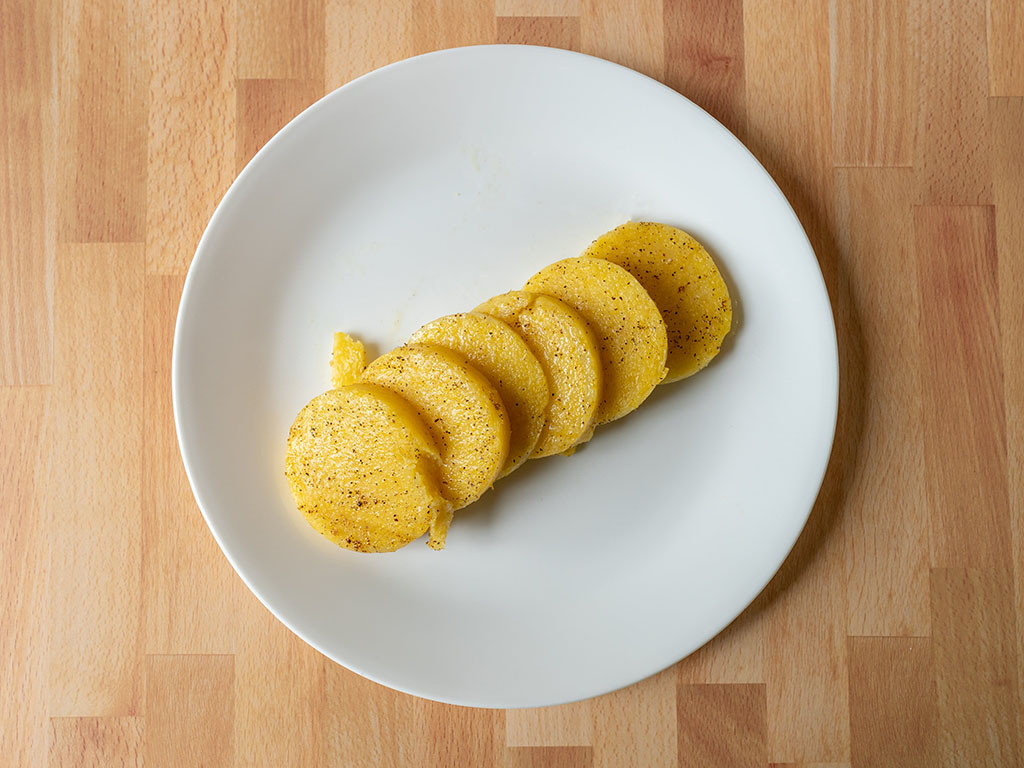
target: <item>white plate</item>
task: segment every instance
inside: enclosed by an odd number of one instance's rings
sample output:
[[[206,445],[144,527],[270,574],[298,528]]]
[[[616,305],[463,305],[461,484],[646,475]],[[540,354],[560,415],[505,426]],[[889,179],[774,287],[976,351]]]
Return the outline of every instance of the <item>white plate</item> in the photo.
[[[490,707],[547,705],[597,695],[642,679],[696,650],[741,612],[776,572],[807,519],[829,457],[837,408],[837,351],[830,306],[814,254],[795,215],[767,173],[733,136],[697,106],[652,79],[599,59],[543,47],[487,46],[440,51],[385,67],[342,87],[305,111],[266,145],[230,188],[202,238],[185,285],[176,329],[173,372],[174,407],[182,455],[197,501],[226,556],[257,597],[301,638],[344,666],[393,688],[440,701]],[[632,217],[680,225],[705,243],[725,272],[736,306],[734,331],[720,357],[699,376],[658,390],[636,413],[606,428],[574,457],[531,462],[456,517],[444,552],[430,551],[422,541],[390,555],[350,554],[318,536],[295,510],[283,476],[287,428],[302,405],[326,388],[333,330],[351,331],[382,352],[402,343],[420,324],[516,287],[547,262],[578,254],[594,237]]]

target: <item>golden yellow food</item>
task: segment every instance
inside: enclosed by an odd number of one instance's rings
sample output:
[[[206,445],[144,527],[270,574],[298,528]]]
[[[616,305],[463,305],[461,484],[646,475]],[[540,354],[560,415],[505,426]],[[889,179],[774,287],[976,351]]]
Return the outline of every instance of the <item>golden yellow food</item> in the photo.
[[[531,456],[545,423],[545,416],[550,398],[548,379],[540,362],[520,335],[508,325],[487,314],[476,312],[466,312],[442,317],[422,327],[412,335],[411,342],[438,345],[462,354],[478,370],[485,375],[498,392],[509,418],[510,434],[509,452],[501,474],[505,476]]]
[[[532,454],[536,458],[566,452],[587,436],[596,413],[601,395],[601,361],[597,342],[582,316],[568,305],[554,297],[519,291],[512,291],[492,298],[475,309],[488,314],[508,324],[518,332],[540,362],[551,388],[545,423]]]
[[[298,507],[313,528],[341,547],[362,552],[390,552],[402,547],[430,530],[430,547],[443,548],[453,505],[442,495],[440,483],[440,454],[425,424],[409,404],[390,390],[371,384],[354,384],[327,391],[310,401],[299,413],[289,432],[286,455],[286,477]]]
[[[298,415],[289,434],[285,471],[296,503],[312,527],[342,547],[365,552],[392,552],[429,531],[429,546],[443,549],[453,512],[478,499],[495,481],[530,458],[572,453],[593,435],[595,427],[622,417],[638,407],[660,382],[682,379],[702,369],[715,357],[731,327],[732,309],[728,289],[710,254],[687,233],[664,224],[632,221],[600,236],[580,257],[563,259],[537,272],[521,289],[496,296],[469,312],[445,316],[418,329],[409,342],[367,365],[363,343],[343,332],[335,333],[331,362],[331,390],[312,400]]]
[[[366,353],[363,344],[358,340],[343,332],[339,331],[334,333],[334,341],[331,359],[331,388],[338,388],[357,382],[360,378],[366,365]]]
[[[676,381],[698,372],[716,356],[731,326],[732,310],[728,289],[711,256],[699,242],[682,230],[664,224],[648,222],[629,222],[601,236],[584,252],[584,256],[606,259],[626,269],[642,284],[660,310],[667,328],[668,348],[666,382]]]
[[[508,456],[510,434],[509,419],[498,393],[485,376],[469,363],[463,355],[443,347],[423,344],[410,344],[398,348],[375,360],[364,370],[364,381],[381,385],[404,397],[414,408],[427,426],[441,456],[440,479],[442,492],[457,510],[477,499],[496,479]]]
[[[667,348],[666,327],[657,306],[640,283],[625,269],[607,260],[587,257],[562,259],[544,268],[527,281],[525,290],[555,297],[570,305],[583,316],[594,335],[601,353],[603,380],[603,390],[595,421],[598,425],[620,418],[638,407],[664,377]]]

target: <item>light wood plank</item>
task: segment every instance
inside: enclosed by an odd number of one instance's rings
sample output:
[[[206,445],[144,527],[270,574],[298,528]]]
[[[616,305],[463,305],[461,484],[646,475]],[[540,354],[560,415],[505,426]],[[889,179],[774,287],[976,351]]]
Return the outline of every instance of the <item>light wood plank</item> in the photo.
[[[1017,0],[988,0],[987,49],[990,95],[995,96],[1024,96],[1024,56],[1021,51],[1021,40],[1024,40],[1024,6]]]
[[[196,505],[179,454],[171,403],[171,360],[174,326],[183,279],[176,276],[149,276],[145,279],[144,362],[144,426],[142,508],[142,561],[145,651],[152,654],[227,653],[235,650],[235,638],[240,630],[235,609],[244,587],[217,546]]]
[[[588,747],[518,747],[506,749],[504,768],[590,768],[593,763],[593,750]]]
[[[495,0],[495,15],[499,17],[567,17],[578,16],[580,12],[580,0]]]
[[[405,695],[368,681],[326,659],[324,663],[324,721],[322,727],[321,764],[330,768],[355,768],[370,765],[398,768],[416,765],[445,766],[502,766],[504,759],[505,713],[500,710],[486,710],[447,706]],[[351,707],[351,701],[360,701],[360,707]]]
[[[414,54],[454,47],[494,43],[496,36],[495,8],[493,0],[411,0],[411,40]]]
[[[677,765],[676,673],[674,669],[669,669],[634,685],[592,700],[593,718],[593,763],[596,768],[672,768]]]
[[[665,82],[710,113],[737,135],[742,136],[745,128],[744,48],[743,37],[743,0],[675,0],[664,4]]]
[[[117,718],[57,718],[52,721],[52,732],[49,759],[49,768],[142,768],[142,719],[135,717]]]
[[[930,768],[936,764],[935,698],[936,692],[931,642],[928,638],[894,637],[852,637],[850,641],[849,663],[852,766],[856,768]]]
[[[183,0],[173,3],[155,3],[147,17],[150,56],[148,181],[147,186],[146,267],[151,274],[185,274],[200,237],[214,209],[235,176],[235,122],[234,65],[236,58],[235,14],[229,0]]]
[[[854,328],[845,320],[849,310],[840,277],[843,266],[833,237],[834,199],[831,135],[829,80],[829,20],[826,4],[793,0],[753,0],[744,4],[747,117],[747,141],[790,199],[814,247],[835,306],[841,358],[839,427],[828,472],[811,517],[792,553],[764,595],[765,679],[768,702],[769,758],[776,761],[848,761],[849,741],[845,646],[846,615],[843,522],[843,478],[856,456],[861,428],[864,373],[857,370],[848,351],[856,342]]]
[[[553,707],[508,710],[506,714],[506,728],[505,743],[509,746],[586,746],[593,743],[593,721],[590,699]]]
[[[414,699],[411,705],[410,727],[422,735],[411,747],[408,765],[428,765],[440,768],[461,768],[465,766],[500,767],[504,762],[505,711],[454,707],[420,699]]]
[[[993,147],[993,163],[1000,319],[1002,347],[1008,476],[1011,516],[1011,531],[1016,602],[1018,679],[1024,685],[1024,343],[1024,317],[1019,310],[1024,304],[1024,263],[1019,256],[1024,250],[1024,154],[1020,151],[1024,143],[1024,98],[990,100]],[[1020,729],[1024,732],[1024,696],[1021,696]]]
[[[249,79],[262,78],[310,80],[323,83],[325,41],[324,30],[325,17],[324,0],[236,0],[238,41],[236,77]]]
[[[392,3],[380,3],[375,0],[326,0],[325,90],[329,91],[355,78],[381,66],[413,55],[413,45],[410,0]]]
[[[610,60],[641,72],[656,79],[663,79],[665,72],[665,47],[663,5],[662,0],[635,0],[625,3],[614,0],[580,0],[580,22],[581,26],[580,43],[582,52]]]
[[[534,17],[498,17],[497,22],[497,43],[505,44],[540,45],[571,50],[579,50],[580,26],[579,17]]]
[[[320,81],[306,80],[282,80],[262,79],[258,80],[239,80],[237,84],[236,118],[237,122],[236,167],[239,172],[259,149],[295,116],[315,101],[322,95]]]
[[[1021,738],[1018,720],[1021,690],[1015,663],[1015,627],[1012,592],[1008,573],[997,570],[955,569],[934,569],[932,575],[932,611],[939,731],[939,765],[951,768],[962,766],[993,768],[1018,765],[1021,758]]]
[[[40,765],[45,762],[47,738],[45,688],[39,683],[46,678],[45,655],[47,614],[46,529],[39,511],[44,492],[43,442],[45,413],[49,402],[49,390],[39,387],[24,389],[0,388],[0,596],[0,657],[4,660],[0,670],[0,753],[14,765]]]
[[[322,736],[320,743],[320,765],[324,768],[361,768],[366,765],[398,768],[408,764],[409,743],[420,737],[409,732],[400,725],[408,715],[411,698],[365,679],[323,657],[322,662],[324,685]],[[359,701],[359,707],[350,707],[351,701]]]
[[[56,123],[52,107],[55,96],[56,19],[48,5],[31,0],[9,0],[0,4],[0,72],[5,73],[0,93],[0,122],[5,140],[0,141],[0,274],[4,275],[0,283],[0,386],[49,384],[52,377],[52,313],[55,229],[55,181]]]
[[[837,170],[837,236],[845,267],[843,280],[850,310],[847,324],[856,328],[856,343],[847,347],[852,367],[864,370],[863,423],[859,454],[867,459],[855,462],[847,474],[847,558],[848,634],[855,635],[927,635],[929,631],[929,537],[924,458],[921,336],[915,331],[921,324],[914,239],[911,227],[892,225],[893,220],[911,221],[915,191],[912,169],[851,168]]]
[[[823,3],[807,3],[796,0],[747,0],[744,6],[744,50],[747,123],[745,142],[773,176],[795,209],[814,247],[830,290],[834,294],[836,289],[837,257],[832,236],[833,177],[830,115],[829,48],[829,18]]]
[[[764,665],[763,609],[766,601],[763,594],[722,632],[707,644],[676,665],[679,681],[685,684],[743,684],[763,683],[765,678]]]
[[[986,0],[924,0],[914,4],[919,14],[917,45],[919,60],[919,104],[914,162],[918,175],[918,202],[928,205],[975,205],[991,203],[992,195],[987,116],[988,75],[986,51]]]
[[[226,655],[155,655],[146,657],[146,690],[144,744],[144,764],[148,766],[201,766],[208,768],[233,765],[235,741],[233,727],[234,705],[234,658]]]
[[[63,0],[61,11],[58,159],[58,239],[67,242],[141,242],[146,234],[147,62],[144,6],[132,0]]]
[[[914,219],[921,298],[922,336],[925,364],[923,373],[925,457],[928,477],[928,498],[931,509],[931,564],[941,567],[985,567],[1010,563],[1006,448],[999,333],[997,272],[994,214],[991,207],[928,207],[916,209]]]
[[[136,714],[139,685],[139,647],[141,567],[139,509],[141,505],[142,405],[143,254],[141,245],[67,245],[60,248],[56,281],[54,391],[48,414],[47,443],[49,447],[45,517],[50,543],[49,582],[48,711],[51,716],[112,716]]]
[[[768,703],[768,741],[770,759],[798,762],[816,762],[815,758],[826,758],[825,762],[839,762],[849,754],[849,735],[846,645],[842,574],[842,537],[833,511],[839,506],[839,484],[834,470],[824,487],[806,528],[786,563],[770,586],[771,603],[766,609],[766,629],[765,674]]]
[[[764,685],[679,685],[677,699],[678,739],[678,761],[680,768],[702,768],[706,766],[728,766],[732,768],[760,768],[767,763],[766,695]]]
[[[320,655],[291,632],[250,594],[241,599],[238,614],[245,631],[238,639],[235,660],[236,679],[235,720],[237,765],[315,765],[320,751],[318,742],[324,711],[323,668]]]
[[[917,106],[917,60],[913,30],[912,4],[904,0],[835,0],[831,3],[832,47],[832,105],[834,161],[837,165],[864,166],[911,166],[914,156],[914,137]]]

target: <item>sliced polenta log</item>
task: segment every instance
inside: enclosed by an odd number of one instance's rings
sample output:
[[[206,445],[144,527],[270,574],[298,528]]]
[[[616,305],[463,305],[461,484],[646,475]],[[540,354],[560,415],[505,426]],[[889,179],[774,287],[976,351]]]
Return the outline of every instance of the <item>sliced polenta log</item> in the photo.
[[[638,407],[664,377],[667,346],[665,325],[656,305],[643,287],[628,271],[607,260],[586,257],[564,259],[542,269],[525,284],[525,291],[554,296],[577,310],[593,332],[601,354],[603,381],[602,396],[595,420],[597,425],[618,419]]]
[[[442,317],[420,328],[410,337],[413,343],[435,344],[463,354],[475,368],[485,375],[498,392],[509,418],[510,434],[509,452],[501,474],[507,475],[530,457],[544,426],[550,393],[547,377],[539,361],[522,337],[508,325],[489,315],[479,312],[467,312]]]
[[[333,389],[357,382],[360,378],[366,365],[366,353],[363,344],[358,340],[343,332],[339,331],[334,334],[334,340],[331,361],[331,385]]]
[[[397,550],[430,530],[430,547],[443,548],[453,506],[442,494],[440,483],[440,454],[427,428],[410,404],[391,391],[372,384],[352,384],[328,391],[310,401],[299,413],[290,429],[286,454],[286,476],[297,506],[315,530],[342,547],[361,552],[387,552]]]
[[[647,222],[629,222],[601,236],[585,251],[583,255],[609,260],[628,270],[644,287],[657,305],[667,326],[668,348],[666,382],[676,381],[700,371],[716,356],[731,326],[732,310],[728,289],[711,256],[699,242],[682,230],[664,224]]]
[[[565,452],[587,435],[596,414],[601,395],[601,361],[597,342],[582,316],[568,305],[554,297],[519,291],[513,291],[494,297],[475,309],[493,316],[513,327],[528,345],[542,366],[549,382],[551,393],[544,425],[532,454],[536,458]]]
[[[410,344],[398,348],[375,360],[364,370],[364,381],[381,385],[402,396],[416,409],[438,447],[441,461],[440,476],[442,492],[458,510],[475,500],[492,485],[504,465],[508,455],[510,432],[508,417],[498,393],[485,376],[470,364],[463,355],[443,347],[423,344]]]

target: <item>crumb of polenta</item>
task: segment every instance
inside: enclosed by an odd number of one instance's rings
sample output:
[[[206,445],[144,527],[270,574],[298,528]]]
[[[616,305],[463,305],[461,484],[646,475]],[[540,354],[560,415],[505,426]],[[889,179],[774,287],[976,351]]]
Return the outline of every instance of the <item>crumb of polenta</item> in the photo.
[[[334,341],[330,363],[331,369],[331,387],[337,389],[349,384],[359,381],[366,366],[366,354],[364,346],[360,341],[344,332],[339,331],[334,333]]]

